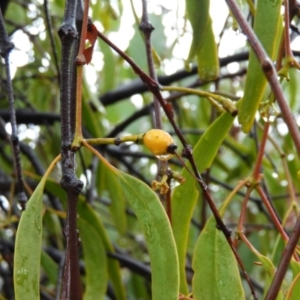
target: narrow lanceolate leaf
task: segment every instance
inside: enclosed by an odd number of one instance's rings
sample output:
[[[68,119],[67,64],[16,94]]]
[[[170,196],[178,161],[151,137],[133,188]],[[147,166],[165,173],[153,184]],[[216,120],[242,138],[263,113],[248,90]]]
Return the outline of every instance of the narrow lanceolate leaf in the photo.
[[[137,179],[124,173],[118,172],[116,174],[123,189],[124,193],[136,215],[143,229],[145,236],[150,256],[152,277],[152,300],[169,299],[178,299],[179,286],[178,261],[176,248],[168,218],[162,205],[156,194],[145,184]]]
[[[108,170],[104,170],[104,178],[101,180],[104,180],[104,184],[106,188],[109,192],[111,201],[110,210],[113,220],[119,233],[122,235],[125,233],[127,226],[126,212],[125,211],[126,207],[126,203],[122,188],[118,183],[118,181],[114,175]]]
[[[200,79],[205,81],[212,80],[217,78],[219,74],[219,63],[217,47],[213,30],[212,25],[212,21],[209,15],[205,30],[205,34],[203,38],[203,43],[197,54],[198,72]]]
[[[218,53],[212,26],[212,22],[209,13],[210,0],[186,0],[186,5],[188,16],[192,26],[193,32],[193,38],[188,59],[189,63],[196,55],[198,64],[198,73],[201,80],[209,80],[214,79],[218,77],[219,70],[219,66]]]
[[[97,233],[101,238],[104,246],[107,252],[114,252],[114,249],[107,235],[104,227],[99,217],[95,211],[85,200],[80,197],[78,204],[78,213],[81,219],[89,224]],[[122,300],[126,299],[125,293],[124,286],[122,282],[120,271],[120,267],[119,262],[111,258],[107,258],[107,267],[110,279],[114,288],[115,296],[117,300]],[[97,267],[103,267],[103,265]]]
[[[212,216],[206,224],[200,235],[195,247],[192,266],[194,271],[193,284],[193,299],[197,300],[210,299],[237,300],[241,300],[245,299],[244,292],[236,260],[230,247],[223,233],[217,229],[215,220]]]
[[[180,292],[185,295],[188,294],[188,289],[186,281],[186,275],[185,268],[187,244],[188,235],[190,223],[199,192],[196,187],[196,180],[184,169],[181,175],[187,180],[184,184],[175,188],[172,198],[172,226],[177,248],[179,261],[180,275]],[[196,162],[198,170],[201,172],[210,167],[222,143],[231,127],[234,118],[227,112],[223,114],[216,120],[210,126],[202,136],[194,148],[193,151],[194,158]]]
[[[107,255],[101,237],[97,232],[90,224],[86,222],[79,218],[78,222],[78,226],[81,242],[83,249],[84,258],[86,275],[85,285],[84,300],[104,299],[106,292],[108,280],[107,263]]]
[[[254,23],[254,31],[270,58],[274,60],[277,54],[279,42],[281,38],[282,24],[282,18],[280,13],[281,5],[281,1],[272,1],[258,0],[257,5]],[[252,127],[255,115],[263,97],[267,82],[267,80],[262,70],[262,68],[253,51],[251,49],[250,53],[248,69],[244,93],[239,109],[238,118],[244,132],[249,132]]]
[[[46,180],[56,163],[60,157],[57,157],[50,166],[27,203],[26,209],[22,214],[18,227],[15,244],[14,267],[14,278],[15,300],[31,300],[40,299],[40,266],[42,237],[42,204],[43,192]]]
[[[176,248],[168,218],[162,205],[156,194],[144,183],[139,180],[116,169],[112,166],[97,152],[87,144],[83,144],[96,155],[118,180],[124,192],[126,198],[134,211],[143,230],[147,244],[150,257],[152,278],[152,300],[159,300],[164,299],[173,300],[178,300],[179,286],[178,261]]]

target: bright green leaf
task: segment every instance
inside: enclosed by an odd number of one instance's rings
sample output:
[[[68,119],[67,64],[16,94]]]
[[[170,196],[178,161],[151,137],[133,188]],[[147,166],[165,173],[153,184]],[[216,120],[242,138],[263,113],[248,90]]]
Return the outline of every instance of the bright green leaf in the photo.
[[[211,217],[206,224],[199,237],[194,250],[192,267],[194,271],[193,284],[193,297],[195,300],[210,299],[237,300],[245,299],[245,297],[240,276],[239,271],[235,257],[222,231],[217,229],[214,217]]]
[[[197,54],[201,47],[202,46],[205,33],[205,31],[209,16],[209,11],[210,1],[206,0],[186,0],[186,7],[189,19],[193,29],[193,38],[188,60],[190,60]]]
[[[117,179],[109,170],[105,169],[104,172],[105,173],[103,178],[101,179],[106,182],[104,183],[109,192],[111,201],[110,210],[113,219],[115,223],[116,227],[118,231],[121,235],[125,233],[127,226],[126,214],[125,210],[126,208],[126,204],[123,192],[121,187],[119,184]]]
[[[250,52],[249,63],[244,93],[241,103],[239,107],[238,118],[244,132],[248,132],[251,130],[255,115],[262,100],[267,82],[267,80],[262,70],[262,68],[252,49]],[[257,5],[254,24],[254,31],[271,59],[274,60],[277,54],[280,38],[281,40],[282,19],[280,11],[281,9],[281,1],[272,1],[258,0]],[[267,11],[267,17],[265,16]]]
[[[101,236],[103,244],[107,252],[114,252],[114,248],[112,246],[101,221],[97,214],[89,204],[80,197],[78,203],[78,207],[77,207],[80,218],[90,224],[95,230],[97,234]],[[117,300],[122,300],[126,299],[125,294],[124,286],[122,282],[120,271],[120,266],[118,262],[114,259],[108,258],[107,262],[108,266],[107,266],[110,279],[113,285],[115,294]]]
[[[42,201],[44,188],[47,178],[58,160],[61,158],[58,156],[49,167],[47,171],[36,188],[26,205],[26,209],[22,214],[18,227],[15,244],[14,267],[14,278],[15,300],[32,300],[40,298],[40,263],[42,239],[42,209],[43,203]]]
[[[212,26],[212,21],[210,17],[209,12],[210,1],[206,0],[186,0],[186,6],[189,20],[190,20],[193,30],[193,38],[188,59],[188,62],[192,60],[197,55],[198,69],[198,73],[201,80],[209,80],[214,79],[218,77],[219,69],[219,63],[217,47],[215,40],[215,37]]]
[[[160,201],[156,195],[147,185],[135,178],[124,173],[118,172],[117,176],[127,198],[139,221],[142,226],[146,239],[151,261],[152,281],[152,300],[167,299],[177,299],[179,286],[178,261],[176,248],[169,222]]]
[[[203,44],[197,54],[198,72],[200,79],[205,81],[212,80],[217,78],[219,74],[219,61],[217,47],[215,40],[215,37],[212,26],[212,21],[209,15],[207,22],[205,32],[203,39]]]
[[[178,252],[180,271],[180,292],[184,294],[188,294],[188,290],[186,282],[185,268],[187,243],[188,234],[190,223],[199,193],[196,187],[196,181],[184,168],[182,175],[187,180],[184,184],[175,188],[172,198],[172,226]],[[199,171],[202,172],[206,169],[209,168],[215,157],[232,124],[234,117],[227,113],[224,113],[213,123],[210,126],[201,137],[199,141],[193,149],[193,154]]]
[[[107,285],[108,281],[107,264],[107,257],[106,253],[101,237],[93,227],[88,223],[81,219],[78,219],[78,226],[81,242],[83,249],[84,258],[86,274],[84,300],[103,299],[106,293]]]

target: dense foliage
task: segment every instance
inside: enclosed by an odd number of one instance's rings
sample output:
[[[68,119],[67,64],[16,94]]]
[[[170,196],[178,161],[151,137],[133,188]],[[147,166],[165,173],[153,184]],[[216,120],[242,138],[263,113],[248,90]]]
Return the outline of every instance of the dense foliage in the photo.
[[[236,1],[190,0],[183,1],[91,0],[89,11],[91,19],[86,32],[81,32],[84,10],[80,0],[9,0],[1,3],[5,29],[15,48],[7,54],[4,45],[9,45],[1,28],[0,33],[1,62],[0,77],[0,299],[206,299],[210,300],[225,299],[298,299],[300,284],[299,248],[295,248],[300,232],[298,188],[300,144],[300,105],[298,99],[300,77],[297,51],[299,15],[295,1],[237,1],[241,19],[232,6]],[[5,64],[9,59],[17,127],[12,123],[9,84]],[[22,171],[17,171],[16,146],[15,126],[18,134]],[[18,201],[22,192],[21,177],[28,200],[25,211]],[[77,3],[77,17],[69,24],[72,5]],[[68,294],[75,281],[76,295]],[[80,53],[80,39],[86,50]],[[159,128],[170,134],[155,131],[151,128]],[[75,274],[80,269],[80,283]]]

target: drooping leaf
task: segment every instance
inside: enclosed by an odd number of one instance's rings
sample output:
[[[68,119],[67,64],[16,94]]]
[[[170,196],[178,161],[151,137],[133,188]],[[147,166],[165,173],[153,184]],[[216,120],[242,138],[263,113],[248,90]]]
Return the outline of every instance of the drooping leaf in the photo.
[[[80,218],[90,224],[101,237],[104,246],[107,252],[114,252],[114,249],[108,237],[101,221],[98,215],[86,201],[80,197],[78,203],[78,207],[77,207]],[[112,258],[108,258],[107,262],[107,266],[110,280],[111,280],[114,289],[115,295],[117,300],[122,300],[126,299],[124,287],[121,276],[120,271],[120,267],[119,262]]]
[[[105,295],[107,287],[108,280],[107,263],[107,255],[103,243],[102,238],[90,224],[79,218],[78,222],[78,226],[81,242],[83,249],[84,258],[86,275],[85,286],[85,290],[83,299],[86,300],[103,299]]]
[[[193,284],[193,299],[197,300],[208,299],[239,300],[245,299],[245,296],[236,260],[230,247],[223,233],[216,228],[216,223],[214,217],[210,217],[202,231],[197,242],[194,250],[192,267],[194,271]]]
[[[14,266],[14,279],[15,299],[17,300],[21,299],[28,300],[40,299],[40,263],[42,239],[42,209],[43,203],[42,201],[44,188],[47,178],[57,162],[61,158],[58,156],[51,164],[27,203],[26,210],[22,213],[17,232],[15,245]]]
[[[174,192],[172,196],[172,227],[175,240],[177,248],[179,263],[180,281],[180,293],[187,295],[188,293],[188,288],[186,280],[186,272],[185,268],[186,262],[186,254],[188,238],[188,234],[190,225],[190,221],[198,198],[199,192],[196,186],[196,182],[184,168],[182,175],[186,180],[184,184],[176,187]]]
[[[126,214],[125,210],[126,208],[126,204],[122,188],[119,184],[117,179],[112,174],[109,170],[105,169],[104,172],[104,178],[101,179],[104,181],[105,186],[108,190],[110,195],[111,202],[110,209],[111,214],[115,224],[118,231],[121,235],[125,233],[127,226]]]
[[[188,59],[189,63],[196,55],[198,64],[198,73],[201,80],[210,80],[214,79],[218,77],[219,69],[219,63],[217,47],[215,40],[215,37],[212,26],[212,21],[209,12],[210,1],[206,0],[186,0],[186,5],[188,16],[192,26],[193,32],[193,38]]]
[[[209,11],[210,1],[206,0],[186,0],[186,6],[188,17],[192,26],[193,30],[193,38],[188,60],[191,60],[195,56],[196,56],[198,52],[203,44],[203,41],[205,33],[205,29],[208,21],[209,15]]]
[[[251,130],[255,115],[260,104],[267,84],[267,80],[262,70],[262,67],[252,49],[250,52],[249,61],[245,86],[244,95],[239,106],[238,117],[239,122],[242,126],[242,130],[247,133]],[[282,20],[280,11],[281,7],[281,1],[272,1],[258,0],[257,5],[254,24],[254,31],[270,58],[274,60],[277,54],[280,38],[281,40]],[[267,13],[268,17],[266,17],[266,11]]]
[[[205,81],[212,80],[217,78],[219,74],[219,61],[217,47],[213,30],[212,25],[212,21],[209,15],[207,22],[205,30],[205,34],[203,38],[203,43],[197,54],[198,72],[200,79]]]
[[[90,205],[86,202],[84,198],[80,196],[77,207],[78,214],[81,219],[89,223],[101,237],[105,248],[107,252],[114,252],[114,249],[107,235],[103,225],[99,217]],[[120,266],[118,262],[114,259],[108,257],[107,263],[108,273],[114,289],[115,295],[117,300],[122,300],[126,299],[124,286],[122,282],[120,271]],[[46,183],[46,189],[60,199],[63,203],[65,202],[64,191],[60,188],[59,184],[53,181],[48,179]]]
[[[185,168],[182,173],[182,175],[187,180],[184,184],[175,188],[172,198],[172,227],[177,247],[180,270],[180,292],[183,294],[188,294],[188,290],[186,280],[185,264],[186,260],[185,258],[186,254],[189,226],[199,193],[196,187],[196,182],[194,178],[193,179]],[[226,112],[220,116],[217,120],[215,120],[201,137],[199,141],[193,149],[193,153],[199,172],[203,172],[205,169],[209,168],[215,157],[219,148],[227,134],[231,126],[234,119],[230,114]]]
[[[155,193],[144,183],[139,180],[116,169],[112,166],[97,152],[90,146],[86,144],[84,145],[93,152],[113,174],[119,182],[127,199],[136,215],[143,230],[147,244],[151,262],[152,280],[152,300],[166,299],[175,300],[178,298],[179,288],[178,260],[171,228],[165,211],[160,201]]]
[[[152,299],[177,299],[179,285],[178,262],[176,249],[170,225],[164,209],[155,193],[144,183],[124,173],[118,172],[117,176],[127,198],[138,219],[142,226],[146,239],[151,261],[152,279]]]

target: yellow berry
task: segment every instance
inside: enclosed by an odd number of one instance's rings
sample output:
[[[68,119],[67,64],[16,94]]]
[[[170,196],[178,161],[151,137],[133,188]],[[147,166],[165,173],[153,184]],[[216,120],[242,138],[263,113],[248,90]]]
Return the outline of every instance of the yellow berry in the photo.
[[[170,151],[170,146],[174,145],[174,142],[171,136],[166,132],[162,130],[158,129],[152,129],[145,133],[145,134],[143,138],[143,141],[146,147],[156,156],[160,159],[162,160],[166,160],[170,159],[173,155]],[[175,148],[176,150],[176,145]]]

